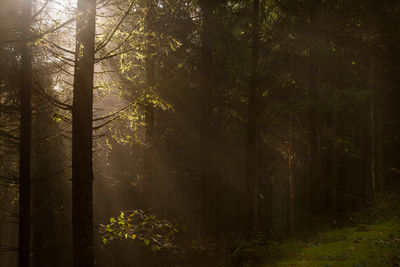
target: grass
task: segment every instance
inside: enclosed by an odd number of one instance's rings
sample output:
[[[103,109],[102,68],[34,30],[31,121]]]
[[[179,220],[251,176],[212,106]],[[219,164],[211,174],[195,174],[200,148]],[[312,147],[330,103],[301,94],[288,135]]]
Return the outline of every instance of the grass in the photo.
[[[307,242],[298,240],[290,240],[276,246],[273,250],[280,255],[279,259],[274,262],[265,263],[265,267],[271,266],[281,267],[285,266],[302,267],[328,267],[343,266],[360,267],[369,266],[373,267],[388,266],[400,266],[400,221],[398,217],[394,217],[379,222],[368,224],[361,224],[357,226],[343,228],[319,234]]]

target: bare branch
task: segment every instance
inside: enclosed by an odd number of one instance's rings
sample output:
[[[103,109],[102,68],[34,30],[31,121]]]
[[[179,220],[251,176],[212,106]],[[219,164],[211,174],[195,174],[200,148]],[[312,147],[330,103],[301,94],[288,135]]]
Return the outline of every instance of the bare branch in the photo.
[[[134,5],[135,1],[132,1],[129,6],[127,11],[126,11],[124,15],[118,23],[111,33],[108,37],[107,39],[106,39],[102,42],[99,45],[96,49],[95,51],[97,52],[98,51],[107,45],[110,41],[118,29],[125,19],[129,14]]]

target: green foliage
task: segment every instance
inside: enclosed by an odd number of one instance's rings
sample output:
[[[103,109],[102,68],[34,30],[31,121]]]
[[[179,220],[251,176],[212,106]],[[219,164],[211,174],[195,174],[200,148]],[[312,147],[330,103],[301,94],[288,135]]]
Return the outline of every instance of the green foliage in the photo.
[[[373,201],[371,206],[365,209],[355,212],[352,218],[354,222],[359,223],[364,223],[364,224],[373,222],[386,220],[388,218],[398,216],[400,215],[400,197],[399,193],[391,193],[385,192],[387,193],[378,194],[374,197],[376,198],[370,201]]]
[[[289,240],[281,244],[277,244],[271,247],[272,255],[265,266],[365,266],[398,266],[400,263],[400,199],[398,194],[394,193],[378,194],[371,206],[364,209],[352,215],[350,219],[354,225],[333,230],[321,232],[308,240]]]
[[[101,224],[98,229],[103,243],[105,245],[113,240],[124,240],[129,239],[135,242],[137,242],[153,251],[167,250],[173,248],[173,243],[174,237],[178,230],[171,222],[164,220],[157,219],[156,216],[147,214],[141,210],[133,210],[131,211],[121,212],[119,216],[110,218],[110,223],[105,225]]]
[[[264,266],[332,266],[395,266],[399,263],[400,247],[400,222],[398,218],[393,218],[377,224],[354,226],[326,232],[320,234],[307,242],[293,240],[286,242],[279,246],[283,259],[275,263],[270,263]]]
[[[105,249],[109,246],[111,248],[111,243],[119,241],[131,242],[136,245],[140,246],[143,250],[150,253],[159,252],[154,257],[161,256],[163,260],[177,263],[188,262],[201,262],[208,265],[222,258],[221,253],[222,249],[217,247],[215,240],[209,239],[197,232],[191,230],[187,227],[182,227],[178,230],[177,226],[166,220],[159,220],[156,216],[147,214],[141,210],[130,210],[132,211],[121,212],[118,217],[112,217],[109,219],[110,223],[104,225],[100,223],[98,230],[102,242]]]

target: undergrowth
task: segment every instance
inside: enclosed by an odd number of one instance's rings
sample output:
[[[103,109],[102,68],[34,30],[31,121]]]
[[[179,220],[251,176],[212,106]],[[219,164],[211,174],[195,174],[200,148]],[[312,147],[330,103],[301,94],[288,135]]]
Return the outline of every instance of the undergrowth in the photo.
[[[270,247],[266,262],[263,266],[276,266],[311,267],[315,266],[328,267],[342,266],[357,267],[372,266],[370,267],[391,266],[400,266],[400,199],[398,194],[388,194],[375,197],[374,205],[353,214],[345,227],[329,230],[323,232],[317,233],[307,240],[299,240],[293,239]]]

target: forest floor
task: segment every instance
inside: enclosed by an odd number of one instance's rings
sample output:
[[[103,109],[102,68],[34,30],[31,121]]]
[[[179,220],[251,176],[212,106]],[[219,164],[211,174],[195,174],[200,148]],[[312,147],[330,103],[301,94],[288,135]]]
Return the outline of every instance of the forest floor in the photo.
[[[276,246],[276,251],[279,252],[279,258],[272,262],[264,264],[265,267],[274,266],[278,267],[283,266],[305,266],[309,267],[318,266],[324,267],[347,266],[356,267],[371,266],[375,267],[386,266],[400,266],[400,219],[396,216],[367,224],[359,224],[357,225],[324,232],[316,235],[308,241],[290,240]]]

